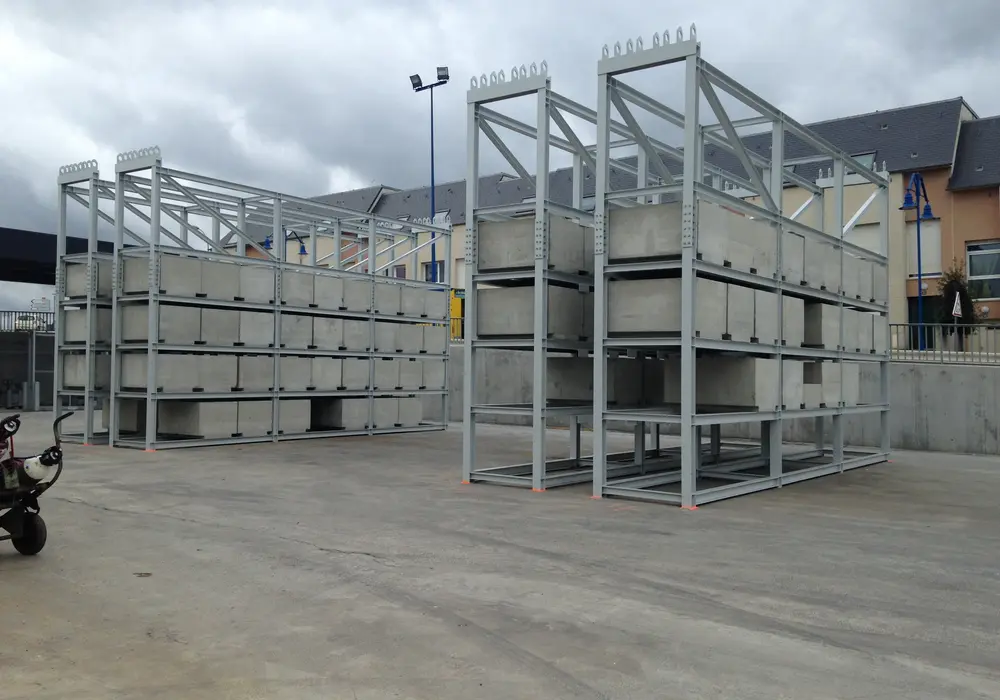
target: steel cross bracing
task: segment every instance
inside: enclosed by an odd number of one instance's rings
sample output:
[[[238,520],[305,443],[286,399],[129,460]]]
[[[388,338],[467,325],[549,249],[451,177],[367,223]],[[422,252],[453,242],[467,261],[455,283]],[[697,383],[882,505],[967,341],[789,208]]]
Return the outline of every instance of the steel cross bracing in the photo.
[[[115,181],[100,180],[96,162],[91,161],[59,169],[60,208],[57,323],[56,408],[82,398],[87,423],[81,441],[109,440],[114,446],[156,448],[444,429],[448,416],[447,368],[450,315],[450,264],[439,284],[419,281],[419,256],[433,230],[451,260],[451,228],[426,221],[402,221],[164,167],[157,147],[119,154]],[[169,437],[157,417],[165,402],[174,405],[270,407],[259,433]],[[195,358],[234,356],[240,368],[248,357],[267,357],[268,374],[249,378],[261,385],[247,391],[241,368],[240,386],[160,388],[159,362],[182,355]],[[224,312],[240,315],[252,313],[273,323],[273,334],[248,344],[233,336],[209,341],[171,338],[166,313],[189,308],[201,318],[199,336],[212,330],[202,314]],[[258,298],[212,296],[167,280],[168,266],[187,260],[197,264],[231,263],[212,270],[262,271],[267,287],[249,286]],[[282,407],[304,402],[365,401],[367,415],[359,426],[285,430]],[[341,385],[312,386],[299,375],[283,376],[284,361],[355,363],[351,387],[341,368]],[[90,229],[87,254],[65,256],[66,206],[71,199],[88,208]],[[313,323],[355,324],[354,345],[329,346],[313,340]],[[122,385],[123,361],[138,354],[146,359],[144,388]],[[124,313],[142,307],[146,325],[142,339],[123,337]],[[103,221],[115,230],[115,254],[97,253],[98,229]],[[67,386],[62,371],[75,354],[85,356],[86,371],[74,366],[74,377],[85,377],[80,386]],[[322,289],[353,287],[353,301],[334,304],[319,296]],[[286,335],[306,318],[309,339],[286,343]],[[104,402],[107,431],[94,430],[94,411]],[[410,418],[392,414],[390,401],[408,402]],[[288,245],[307,245],[308,254],[291,263]],[[144,423],[144,429],[123,425],[123,406],[130,401],[130,422]],[[430,414],[413,421],[413,402],[425,403]],[[317,255],[318,243],[331,238],[333,252]],[[407,278],[396,277],[398,265],[406,265]],[[114,202],[111,213],[99,206],[102,201]],[[273,245],[262,244],[268,233]]]
[[[639,41],[604,49],[598,64],[598,84],[595,212],[594,425],[593,494],[669,502],[687,507],[883,461],[889,454],[888,331],[887,317],[888,177],[865,166],[764,101],[703,60],[693,25],[686,39],[679,28],[673,43],[669,33],[654,36],[649,49]],[[612,229],[609,214],[624,201],[647,203],[650,192],[614,191],[609,178],[613,135],[623,135],[622,124],[639,148],[641,169],[648,169],[670,190],[655,193],[680,195],[680,254],[676,256],[613,259],[608,241],[634,232]],[[609,333],[608,289],[613,279],[680,277],[680,333],[670,338],[654,333],[619,336]],[[776,406],[750,410],[699,405],[697,362],[710,362],[719,352],[778,360]],[[778,338],[773,343],[759,338],[712,337],[696,324],[698,279],[722,281],[745,294],[767,289],[776,306]],[[635,406],[609,405],[608,357],[621,353],[658,358],[679,356],[679,401],[670,403],[641,401]],[[755,262],[745,266],[707,254],[715,230],[699,230],[702,209],[705,203],[770,224],[771,272]],[[606,446],[609,420],[636,423],[636,461],[643,461],[646,427],[665,424],[679,425],[681,438],[680,454],[648,460],[641,475],[624,477],[611,468]],[[838,379],[838,401],[807,408],[785,404],[785,367],[794,361],[828,361]],[[788,341],[784,316],[785,297],[804,300],[837,320],[838,337],[822,347],[807,347]],[[622,82],[625,74],[673,64],[684,70],[683,109],[676,110]],[[786,133],[796,136],[833,164],[832,177],[812,182],[791,171],[783,150]],[[806,249],[833,250],[834,280],[819,272],[811,281],[790,276],[795,256],[785,251],[792,236]],[[878,413],[882,435],[877,450],[848,450],[843,443],[844,415]],[[880,368],[879,397],[864,403],[845,400],[845,363],[867,362]],[[683,149],[665,147],[642,133],[634,114],[635,108],[684,129]],[[726,452],[721,439],[722,425],[760,424],[761,448]],[[814,418],[815,446],[797,450],[782,444],[782,423],[791,418]],[[863,217],[874,213],[881,233],[881,252],[859,247],[844,238]],[[739,133],[741,127],[771,125],[772,139],[769,159],[745,149]],[[873,191],[855,214],[844,217],[845,176],[849,172]],[[742,165],[743,174],[723,173],[704,162],[706,142],[731,152]],[[874,348],[864,347],[846,331],[848,313],[872,324],[870,314],[876,315]],[[867,292],[859,292],[845,273],[852,269],[860,259],[875,273]],[[720,98],[724,94],[758,116],[733,120]],[[787,186],[801,189],[810,197],[794,210],[783,201]],[[703,98],[714,114],[714,122],[705,123],[699,113]],[[702,445],[702,429],[707,425],[712,436],[706,450]],[[827,418],[833,429],[828,443],[824,428]],[[804,223],[808,214],[816,215],[817,225]],[[679,169],[663,157],[683,163]]]

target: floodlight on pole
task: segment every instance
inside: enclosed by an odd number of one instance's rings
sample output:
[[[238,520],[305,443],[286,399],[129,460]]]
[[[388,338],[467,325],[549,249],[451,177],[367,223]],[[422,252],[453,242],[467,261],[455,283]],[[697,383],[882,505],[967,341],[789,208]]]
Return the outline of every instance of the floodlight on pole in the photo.
[[[435,223],[436,212],[435,189],[435,159],[434,136],[434,88],[446,84],[449,80],[449,69],[445,66],[440,66],[436,68],[437,81],[430,84],[424,85],[419,74],[410,75],[410,79],[414,92],[420,92],[426,90],[430,92],[430,214],[431,225]],[[431,229],[431,282],[438,282],[436,251],[435,232]]]

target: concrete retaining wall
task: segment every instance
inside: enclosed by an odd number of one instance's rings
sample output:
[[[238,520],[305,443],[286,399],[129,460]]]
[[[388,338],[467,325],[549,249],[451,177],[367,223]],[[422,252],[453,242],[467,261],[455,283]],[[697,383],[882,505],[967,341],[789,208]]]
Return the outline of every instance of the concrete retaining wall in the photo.
[[[948,365],[893,362],[890,366],[890,388],[892,407],[890,422],[892,447],[898,449],[942,451],[981,454],[1000,454],[1000,366]],[[486,350],[479,357],[476,380],[484,403],[525,403],[530,401],[532,362],[529,352]],[[464,353],[461,345],[452,345],[450,354],[449,377],[451,396],[450,420],[462,421]],[[850,445],[860,446],[873,445],[877,439],[878,424],[875,415],[854,416],[845,420],[845,441]],[[874,401],[878,395],[878,367],[862,365],[861,401]],[[812,440],[812,419],[790,422],[785,429],[786,440],[807,442]],[[756,437],[758,426],[740,425],[727,429],[726,434],[735,437]],[[531,423],[527,418],[514,416],[494,416],[490,421],[514,424]]]

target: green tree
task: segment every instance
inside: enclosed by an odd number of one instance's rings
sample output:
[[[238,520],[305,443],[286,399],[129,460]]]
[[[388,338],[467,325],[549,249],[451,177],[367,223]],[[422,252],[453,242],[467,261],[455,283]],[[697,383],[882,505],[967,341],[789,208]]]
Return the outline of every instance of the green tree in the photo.
[[[984,317],[978,311],[970,292],[963,263],[953,259],[951,267],[942,274],[938,281],[938,287],[941,303],[937,304],[937,314],[936,322],[942,325],[943,332],[948,335],[953,334],[956,330],[966,337],[974,330],[974,326]],[[959,297],[962,314],[956,326],[955,318],[952,314],[956,293]]]

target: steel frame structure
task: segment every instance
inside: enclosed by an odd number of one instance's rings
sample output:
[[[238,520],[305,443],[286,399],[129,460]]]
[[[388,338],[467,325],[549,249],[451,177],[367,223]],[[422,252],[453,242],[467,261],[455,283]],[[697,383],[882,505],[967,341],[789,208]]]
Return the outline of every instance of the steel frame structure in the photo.
[[[595,320],[593,497],[615,496],[664,502],[690,507],[887,460],[889,453],[888,336],[885,355],[845,352],[843,322],[837,349],[807,348],[709,339],[696,336],[694,320],[696,277],[708,278],[776,293],[779,330],[783,327],[781,314],[783,294],[838,306],[842,321],[845,307],[887,316],[887,305],[843,295],[845,252],[886,267],[887,257],[849,243],[843,237],[873,203],[880,219],[882,250],[888,252],[888,175],[869,169],[703,60],[693,24],[686,40],[679,28],[672,43],[669,31],[653,37],[652,45],[644,49],[642,39],[604,48],[598,66],[595,231]],[[696,403],[695,364],[701,356],[720,352],[778,359],[825,360],[841,363],[846,360],[876,362],[881,366],[880,399],[874,404],[819,408],[745,412],[700,411]],[[681,337],[611,339],[608,334],[608,279],[640,271],[649,276],[681,276]],[[637,193],[644,200],[667,192],[681,195],[681,258],[619,265],[608,260],[608,210],[615,206],[634,206]],[[778,274],[767,277],[706,262],[698,258],[699,200],[714,203],[772,224]],[[659,356],[680,354],[681,405],[609,409],[607,359],[614,353]],[[679,425],[681,440],[680,459],[650,464],[640,476],[622,477],[614,473],[606,448],[609,421],[634,422],[643,434],[647,425]],[[784,282],[781,245],[784,231],[825,243],[839,251],[839,284],[834,291]],[[613,191],[609,177],[613,133],[619,135],[626,125],[641,154],[641,180],[652,174],[658,183],[635,191]],[[672,64],[684,65],[684,107],[677,111],[622,81],[626,74]],[[786,133],[793,135],[833,162],[832,192],[792,171],[783,151]],[[879,447],[873,451],[846,451],[841,418],[848,414],[878,414],[881,428]],[[728,460],[720,451],[721,425],[759,422],[762,436],[760,451]],[[683,149],[664,147],[643,133],[631,112],[635,107],[684,130]],[[816,424],[816,446],[798,454],[788,453],[782,443],[783,420],[812,417]],[[874,192],[860,210],[844,222],[844,178],[848,171],[874,185]],[[770,157],[747,151],[738,133],[739,127],[770,125],[772,134]],[[721,172],[704,162],[706,143],[735,154],[747,176]],[[797,219],[808,206],[818,207],[823,222],[823,200],[833,195],[834,237]],[[788,184],[812,193],[806,204],[790,215],[783,210],[782,193]],[[745,120],[731,120],[718,95],[722,91],[759,115]],[[699,109],[703,98],[714,113],[716,123],[703,123]],[[701,432],[708,425],[712,438],[706,459],[701,446]],[[827,447],[823,428],[826,417],[832,421],[832,443]],[[726,482],[720,486],[704,486],[709,479]],[[613,107],[621,115],[624,126],[613,118]],[[887,281],[878,298],[888,299]],[[779,371],[778,396],[782,396],[782,375]],[[756,195],[759,205],[742,198]]]
[[[110,427],[103,439],[115,446],[151,449],[338,436],[437,430],[447,428],[448,388],[412,390],[388,391],[368,391],[281,391],[279,356],[369,357],[369,379],[374,373],[372,360],[381,357],[401,359],[441,359],[447,376],[448,354],[375,352],[373,342],[368,352],[330,352],[319,350],[283,350],[280,340],[281,314],[290,310],[301,315],[368,320],[372,340],[377,319],[450,328],[450,304],[446,303],[444,319],[382,315],[373,310],[367,313],[288,306],[281,301],[281,274],[300,271],[349,279],[371,280],[373,300],[376,282],[397,263],[413,260],[406,270],[418,275],[417,253],[429,243],[418,243],[419,234],[432,231],[451,259],[451,226],[433,225],[429,220],[403,221],[165,167],[158,146],[118,154],[114,181],[100,180],[96,160],[59,169],[58,291],[59,308],[79,305],[65,298],[64,265],[86,261],[95,276],[94,260],[114,261],[111,298],[87,299],[87,310],[98,304],[112,308],[110,392],[95,392],[89,383],[84,392],[63,392],[58,358],[55,384],[57,411],[60,397],[84,393],[89,427],[94,409],[92,398],[110,400]],[[275,358],[272,390],[265,392],[203,393],[162,393],[155,389],[157,355],[162,352],[249,354],[271,354]],[[269,304],[165,295],[159,291],[160,263],[163,255],[180,255],[207,260],[222,260],[274,269],[275,283],[274,298]],[[270,349],[245,349],[233,346],[173,345],[158,342],[160,303],[222,309],[267,311],[275,315],[275,339]],[[272,431],[266,436],[161,441],[157,436],[157,405],[164,400],[270,400],[272,404]],[[278,429],[280,398],[364,397],[369,400],[368,426],[364,431],[337,430],[284,434]],[[441,420],[423,421],[419,427],[381,429],[373,427],[373,399],[384,397],[439,396]],[[71,198],[88,207],[91,227],[87,254],[66,256],[66,203]],[[122,391],[119,366],[122,353],[140,351],[148,354],[146,392]],[[128,304],[145,304],[149,306],[147,342],[125,344],[121,339],[121,309]],[[119,403],[123,398],[145,401],[145,435],[123,437],[119,429]],[[148,257],[148,294],[124,296],[122,289],[125,260]],[[286,261],[287,240],[309,236],[309,264],[301,265]],[[448,294],[450,287],[450,268],[446,266],[445,279],[435,283],[392,277],[392,284]],[[98,222],[102,220],[115,227],[114,256],[97,254]],[[268,227],[276,244],[271,251],[247,231],[254,224]],[[74,350],[64,343],[62,316],[57,314],[56,331],[57,357]],[[333,238],[333,254],[318,256],[316,242],[323,237]],[[210,235],[191,223],[192,214],[211,220]],[[101,200],[114,202],[114,215],[98,209]],[[85,352],[104,352],[90,337]],[[86,443],[96,439],[92,430],[80,436]],[[358,244],[358,251],[348,256],[351,241]],[[247,257],[249,249],[256,250],[260,258]],[[140,223],[127,226],[126,217]],[[173,221],[174,231],[164,224]]]
[[[463,482],[480,481],[532,488],[540,492],[549,487],[591,480],[590,466],[580,455],[580,421],[593,413],[590,403],[557,404],[547,399],[547,358],[560,354],[573,355],[590,353],[590,343],[547,338],[549,290],[553,285],[592,290],[593,276],[562,273],[549,268],[549,214],[565,217],[592,228],[593,216],[582,208],[583,164],[595,162],[592,154],[568,124],[562,112],[587,117],[588,109],[553,92],[545,61],[539,65],[513,67],[509,82],[503,71],[471,80],[467,96],[468,142],[465,260],[467,274],[464,376],[463,453]],[[484,404],[478,396],[475,375],[481,349],[500,348],[532,352],[532,402],[525,404]],[[526,285],[533,286],[534,333],[530,339],[483,339],[478,334],[478,293],[483,286]],[[521,216],[534,217],[534,267],[525,271],[479,272],[479,224],[483,221],[508,219]],[[476,452],[476,419],[485,415],[516,415],[532,417],[533,446],[531,463],[494,467],[478,467]],[[500,206],[479,205],[480,134],[484,135],[521,177],[534,184],[534,198],[522,203]],[[572,207],[552,201],[549,196],[550,149],[554,147],[574,155]],[[547,420],[558,415],[570,420],[570,455],[568,459],[547,460],[545,434]],[[495,127],[535,140],[535,176],[521,163]],[[494,104],[527,97],[535,99],[535,124],[518,121],[496,110]],[[553,122],[563,134],[564,138],[550,132]]]
[[[94,424],[96,404],[108,398],[108,390],[94,388],[95,364],[98,355],[112,353],[110,343],[96,343],[97,315],[99,309],[111,309],[113,300],[111,296],[99,294],[98,264],[112,265],[113,256],[98,252],[98,236],[101,213],[98,207],[101,186],[97,161],[90,160],[60,167],[57,181],[58,191],[57,257],[55,295],[55,328],[53,380],[53,410],[57,415],[64,410],[77,408],[74,403],[83,401],[84,426],[81,433],[65,433],[64,439],[88,444],[107,442],[107,431],[96,429]],[[70,201],[75,201],[88,210],[87,252],[67,256],[66,249],[69,220],[68,213]],[[84,387],[64,388],[64,360],[66,354],[84,354],[87,370]],[[65,337],[65,313],[72,309],[81,309],[86,317],[87,340],[78,344],[67,344]],[[67,297],[67,281],[70,267],[85,266],[86,287],[85,296]]]

